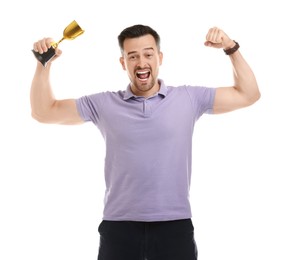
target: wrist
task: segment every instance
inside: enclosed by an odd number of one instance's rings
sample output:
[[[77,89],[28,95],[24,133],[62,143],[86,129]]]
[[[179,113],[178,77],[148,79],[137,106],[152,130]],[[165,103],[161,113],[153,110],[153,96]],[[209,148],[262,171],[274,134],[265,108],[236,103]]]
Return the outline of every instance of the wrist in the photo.
[[[236,43],[234,40],[229,39],[228,41],[223,43],[223,49],[226,50],[230,49],[234,47]]]
[[[232,43],[234,43],[230,46],[229,44],[229,48],[225,48],[223,49],[226,55],[230,55],[237,51],[238,50],[240,46],[239,46],[238,42],[237,42],[233,40]]]

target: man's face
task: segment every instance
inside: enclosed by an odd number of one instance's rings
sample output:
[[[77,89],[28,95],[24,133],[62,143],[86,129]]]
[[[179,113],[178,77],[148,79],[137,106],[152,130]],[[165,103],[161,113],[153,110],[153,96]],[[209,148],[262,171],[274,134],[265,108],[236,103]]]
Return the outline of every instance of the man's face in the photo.
[[[159,89],[158,81],[158,77],[159,67],[162,63],[163,54],[159,52],[153,36],[151,35],[147,35],[136,38],[124,40],[124,48],[123,55],[120,59],[123,69],[126,70],[128,75],[131,82],[131,90],[135,95],[147,97],[152,95],[156,93]]]

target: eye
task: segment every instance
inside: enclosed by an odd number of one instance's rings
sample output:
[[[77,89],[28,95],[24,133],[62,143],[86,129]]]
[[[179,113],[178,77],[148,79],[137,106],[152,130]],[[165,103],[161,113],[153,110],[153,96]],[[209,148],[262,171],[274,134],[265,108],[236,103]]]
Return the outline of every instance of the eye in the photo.
[[[130,55],[129,58],[129,60],[135,60],[136,58],[136,56],[134,55]]]
[[[146,58],[150,59],[155,55],[152,53],[147,53],[145,54]]]

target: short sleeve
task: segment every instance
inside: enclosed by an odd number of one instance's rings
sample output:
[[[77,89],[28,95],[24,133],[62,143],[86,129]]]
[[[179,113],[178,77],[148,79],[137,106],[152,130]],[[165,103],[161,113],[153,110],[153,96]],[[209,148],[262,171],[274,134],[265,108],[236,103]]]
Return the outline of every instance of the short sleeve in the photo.
[[[198,117],[205,113],[208,114],[212,114],[213,112],[213,108],[216,90],[215,88],[206,87],[198,86],[186,86],[186,89],[190,97],[194,110],[197,111]]]
[[[100,116],[101,104],[102,104],[101,97],[101,93],[97,93],[99,94],[95,94],[81,97],[77,99],[76,98],[76,103],[78,111],[82,119],[87,122],[87,121],[91,121],[95,124],[98,124]]]

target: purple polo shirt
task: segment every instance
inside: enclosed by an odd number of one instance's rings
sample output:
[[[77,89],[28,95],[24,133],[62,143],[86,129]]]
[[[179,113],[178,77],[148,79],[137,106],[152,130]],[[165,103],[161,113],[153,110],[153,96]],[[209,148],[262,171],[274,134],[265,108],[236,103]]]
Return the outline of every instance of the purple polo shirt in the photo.
[[[76,100],[78,110],[84,121],[91,121],[98,127],[104,139],[106,145],[105,172],[106,189],[105,193],[103,219],[107,220],[122,221],[126,220],[137,221],[163,221],[192,218],[189,196],[191,177],[192,149],[192,137],[195,123],[203,113],[211,113],[215,95],[215,88],[210,88],[195,86],[182,86],[176,87],[168,86],[160,79],[160,92],[148,98],[135,96],[131,91],[129,85],[125,91],[109,92],[103,92],[82,97]]]

